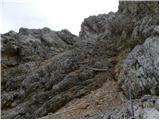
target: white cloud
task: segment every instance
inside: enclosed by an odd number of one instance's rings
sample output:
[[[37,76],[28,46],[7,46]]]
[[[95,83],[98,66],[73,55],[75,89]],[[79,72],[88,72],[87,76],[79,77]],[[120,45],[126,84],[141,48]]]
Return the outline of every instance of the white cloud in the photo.
[[[36,28],[48,27],[54,30],[69,29],[72,33],[77,34],[80,30],[80,26],[84,18],[88,17],[91,15],[96,15],[104,13],[107,13],[111,11],[117,11],[118,7],[118,0],[3,0],[2,8],[3,17],[2,15],[3,20],[3,24],[2,28],[0,32],[6,32],[12,29],[18,31],[19,27]]]

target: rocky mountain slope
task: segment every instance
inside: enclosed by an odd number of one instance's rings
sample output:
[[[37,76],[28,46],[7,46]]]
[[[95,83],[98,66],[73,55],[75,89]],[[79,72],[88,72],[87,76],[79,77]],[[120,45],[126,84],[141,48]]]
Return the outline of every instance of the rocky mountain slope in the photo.
[[[81,26],[81,30],[79,36],[75,36],[67,30],[57,31],[50,30],[49,28],[37,29],[33,29],[21,28],[18,33],[12,31],[1,35],[1,41],[2,45],[1,50],[1,73],[2,77],[1,86],[2,91],[1,100],[2,118],[134,118],[158,118],[159,108],[159,73],[159,59],[158,61],[159,54],[158,50],[159,38],[159,1],[143,1],[139,2],[123,1],[119,1],[119,10],[115,13],[111,12],[107,14],[101,14],[97,16],[91,16],[85,19]]]

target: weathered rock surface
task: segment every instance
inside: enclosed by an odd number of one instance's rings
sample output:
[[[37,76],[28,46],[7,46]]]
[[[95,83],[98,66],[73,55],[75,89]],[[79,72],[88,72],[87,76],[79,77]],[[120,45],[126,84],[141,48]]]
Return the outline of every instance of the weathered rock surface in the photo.
[[[87,118],[94,119],[124,119],[133,119],[131,118],[138,119],[158,119],[159,113],[159,98],[157,96],[153,96],[147,95],[148,96],[143,96],[142,98],[138,100],[134,100],[133,103],[134,103],[133,107],[134,111],[134,117],[132,116],[132,112],[131,108],[130,103],[126,103],[119,106],[114,110],[111,112],[100,112],[92,116],[91,116]],[[144,100],[145,97],[145,102]]]
[[[2,53],[3,57],[2,62],[2,94],[1,99],[2,97],[2,118],[37,118],[45,115],[49,112],[53,112],[65,105],[66,103],[75,98],[80,97],[88,93],[92,90],[99,88],[103,83],[106,79],[102,78],[98,78],[97,75],[102,72],[111,76],[108,70],[100,71],[104,68],[112,67],[112,64],[109,64],[109,61],[101,60],[101,57],[96,58],[95,56],[99,54],[95,48],[96,43],[90,43],[87,41],[83,42],[74,44],[68,48],[68,44],[64,45],[65,51],[58,51],[58,54],[54,55],[54,52],[51,52],[52,56],[47,56],[47,53],[43,54],[46,55],[44,58],[39,54],[37,55],[34,50],[28,46],[23,45],[25,47],[21,52],[13,54],[14,60],[18,63],[13,65],[8,65],[9,58],[5,52],[9,49],[5,49],[7,45],[4,44],[1,48],[5,50]],[[34,53],[35,61],[32,61],[32,59],[25,59],[26,55],[32,55],[32,53],[29,54],[30,51]],[[45,48],[45,47],[37,49],[37,51],[41,50],[42,52]],[[13,42],[9,39],[10,46],[13,46]],[[15,41],[21,45],[21,42],[18,42],[19,39],[15,39]],[[45,39],[48,41],[51,39],[50,37]],[[5,41],[5,34],[2,41]],[[99,68],[100,70],[94,69],[94,67]],[[28,30],[32,35],[32,30]],[[36,46],[41,47],[37,45],[42,45],[37,43]],[[74,40],[76,37],[72,35]],[[16,58],[20,56],[20,60]],[[25,55],[23,50],[26,51]],[[22,32],[20,36],[23,36]],[[38,39],[40,41],[44,39]],[[57,33],[60,35],[62,33]],[[48,32],[51,34],[51,31]],[[18,48],[21,49],[21,47]]]
[[[127,92],[130,88],[132,92],[132,96],[135,97],[141,96],[146,94],[157,95],[159,94],[159,75],[158,70],[159,72],[159,65],[158,67],[159,61],[159,53],[158,49],[159,39],[158,37],[153,37],[151,38],[147,38],[144,44],[142,45],[137,45],[129,54],[127,58],[124,62],[124,68],[125,74],[123,79],[121,83],[122,87],[123,90],[126,91],[126,95],[128,94]]]
[[[2,41],[1,53],[2,57],[1,64],[2,70],[2,93],[1,97],[2,109],[2,118],[40,118],[50,113],[52,114],[43,118],[120,118],[124,117],[128,118],[132,117],[130,114],[130,104],[128,104],[128,84],[130,85],[132,98],[139,100],[143,95],[150,95],[150,97],[143,97],[142,101],[134,101],[135,111],[135,118],[157,118],[159,102],[157,104],[159,83],[158,66],[158,38],[159,34],[158,1],[145,1],[139,2],[121,1],[119,4],[119,10],[115,13],[103,14],[96,16],[91,16],[85,19],[81,26],[79,37],[72,34],[67,30],[58,31],[58,32],[48,29],[50,28],[34,29],[21,28],[18,33],[12,31],[1,35]],[[142,110],[143,115],[138,113],[141,107],[141,104],[153,98],[156,98],[150,108],[144,107]],[[115,101],[109,108],[110,103],[109,98]],[[123,103],[127,106],[122,107]],[[64,115],[64,111],[68,111]],[[124,112],[126,116],[122,115]],[[79,102],[77,103],[77,98]],[[70,109],[72,108],[77,110]]]

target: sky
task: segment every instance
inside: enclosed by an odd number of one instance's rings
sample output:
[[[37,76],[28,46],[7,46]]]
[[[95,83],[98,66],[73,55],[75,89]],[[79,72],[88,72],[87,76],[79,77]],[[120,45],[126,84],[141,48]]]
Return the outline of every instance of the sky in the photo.
[[[74,34],[78,35],[80,30],[81,24],[83,22],[84,18],[86,18],[92,15],[96,15],[110,12],[111,11],[116,12],[118,9],[118,0],[0,0],[0,33],[5,33],[11,30],[18,32],[20,27],[29,28],[39,28],[48,27],[53,30],[58,31],[63,29],[67,29]]]

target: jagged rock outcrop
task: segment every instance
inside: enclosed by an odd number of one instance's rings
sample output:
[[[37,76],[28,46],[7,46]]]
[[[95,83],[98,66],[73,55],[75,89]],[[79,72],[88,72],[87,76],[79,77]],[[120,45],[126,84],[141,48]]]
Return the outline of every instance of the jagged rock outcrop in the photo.
[[[18,118],[18,115],[23,113],[32,112],[32,109],[28,108],[29,106],[33,107],[36,100],[31,100],[30,97],[41,96],[38,94],[42,94],[41,97],[44,97],[45,93],[42,92],[46,91],[47,93],[47,89],[51,89],[55,80],[55,83],[64,76],[62,74],[68,71],[74,67],[73,64],[77,64],[74,61],[72,65],[72,62],[79,58],[72,58],[68,61],[70,55],[65,57],[56,61],[58,62],[50,63],[55,59],[57,59],[63,55],[63,50],[69,50],[78,38],[67,31],[67,30],[56,32],[46,28],[39,30],[38,29],[32,30],[21,28],[19,33],[10,32],[6,34],[2,35],[2,97],[1,95],[2,101],[2,109],[10,108],[14,108],[12,113],[9,112],[9,117],[7,112],[5,112],[4,117],[9,118],[14,118],[14,117]],[[42,102],[39,101],[42,105],[44,101]],[[29,118],[33,117],[28,113],[30,115]],[[68,42],[66,41],[70,38]],[[66,35],[66,37],[62,36]],[[15,106],[19,106],[18,108]],[[48,98],[45,99],[49,100]],[[3,111],[2,116],[3,118]],[[51,72],[54,71],[54,73]]]
[[[123,79],[121,83],[122,88],[127,96],[128,93],[127,90],[131,89],[133,98],[134,97],[138,97],[146,94],[157,95],[159,94],[159,72],[158,74],[159,68],[159,50],[158,52],[159,38],[157,37],[153,37],[151,38],[147,38],[144,44],[142,45],[137,45],[129,54],[127,58],[124,62],[124,68],[125,74]]]
[[[116,13],[112,12],[108,14],[103,14],[96,16],[91,16],[85,19],[81,26],[79,37],[72,34],[66,29],[58,32],[48,29],[50,28],[36,29],[31,29],[21,28],[18,33],[12,31],[1,35],[2,41],[1,53],[2,57],[1,63],[2,69],[2,78],[1,85],[2,93],[1,97],[2,109],[2,118],[37,118],[42,117],[50,113],[56,113],[56,111],[63,107],[68,111],[72,111],[69,108],[64,106],[74,100],[79,99],[83,100],[83,96],[92,95],[88,97],[84,99],[91,99],[95,95],[90,93],[97,89],[103,91],[104,88],[103,97],[105,92],[111,94],[113,99],[119,100],[116,105],[121,107],[120,103],[125,102],[119,97],[120,93],[128,101],[128,82],[130,85],[132,98],[137,99],[147,94],[151,95],[158,96],[159,81],[158,76],[158,39],[159,33],[158,29],[159,25],[158,10],[159,5],[157,1],[119,1],[119,9]],[[122,110],[113,105],[115,110],[105,111],[102,106],[103,113],[95,113],[91,112],[89,114],[79,117],[82,118],[98,118],[104,113],[103,118],[109,118],[106,116],[113,116],[113,118],[119,118],[128,108],[127,106]],[[147,118],[146,116],[155,111],[152,116],[156,116],[158,110],[154,110],[158,103],[154,102],[157,104],[152,106],[150,111],[146,107],[142,109],[143,113],[147,115],[142,118]],[[110,85],[114,84],[110,91],[104,87],[102,87],[104,83]],[[127,118],[131,117],[130,113],[127,113]],[[95,97],[98,101],[102,96],[100,97]],[[117,109],[120,113],[115,112]],[[100,110],[95,110],[96,112]]]
[[[54,53],[48,50],[48,54],[46,52],[44,58],[38,54],[38,56],[32,48],[28,48],[35,43],[28,45],[30,42],[26,45],[22,44],[25,48],[22,49],[22,52],[16,53],[13,57],[15,58],[14,61],[18,61],[17,64],[12,65],[8,65],[9,57],[5,53],[9,49],[5,49],[7,45],[3,44],[4,53],[2,51],[2,56],[4,56],[2,60],[2,97],[1,95],[2,101],[2,118],[37,118],[45,115],[49,112],[53,112],[66,104],[66,103],[75,98],[80,97],[101,86],[106,79],[100,78],[97,76],[100,72],[92,68],[97,67],[102,68],[102,67],[106,68],[110,65],[108,61],[104,61],[99,58],[95,58],[95,55],[98,55],[98,51],[95,48],[96,44],[85,41],[84,42],[78,43],[73,44],[69,50],[67,43],[65,52],[59,50],[59,54],[54,55]],[[54,43],[54,38],[51,39],[49,33],[51,34],[52,31],[49,31],[46,36],[47,36],[46,40]],[[24,59],[29,55],[33,55],[36,57],[34,62],[32,59]],[[18,38],[14,40],[21,45],[20,40],[26,41],[26,39],[20,39]],[[14,46],[13,41],[9,39],[10,46]],[[44,50],[45,48],[46,47],[41,48],[37,49],[37,51]],[[6,40],[6,35],[4,35],[2,42]],[[20,37],[24,35],[20,32],[22,34],[15,34]],[[34,30],[28,30],[31,35]],[[36,38],[40,41],[45,39],[40,38]],[[68,39],[63,37],[63,35],[60,37],[66,40]],[[38,41],[37,47],[41,47]],[[72,35],[73,39],[73,41],[76,37]],[[65,34],[63,33],[58,33],[58,35]],[[47,56],[49,53],[53,56]],[[16,58],[20,56],[20,60]],[[31,54],[24,53],[25,51]],[[101,72],[106,73],[105,70]],[[56,36],[56,33],[52,33]],[[5,60],[5,55],[7,56]],[[102,64],[105,63],[105,66]],[[58,38],[60,41],[62,40]]]
[[[130,52],[123,66],[124,70],[124,76],[122,81],[121,79],[120,87],[121,85],[124,92],[128,97],[128,87],[126,86],[132,87],[133,96],[136,97],[141,96],[147,94],[158,95],[158,82],[159,84],[158,75],[158,47],[159,25],[158,10],[159,4],[155,1],[156,2],[148,1],[150,2],[140,1],[142,2],[136,1],[131,1],[129,2],[121,1],[119,7],[118,13],[112,13],[101,15],[96,16],[92,16],[84,20],[82,24],[82,29],[80,33],[80,38],[85,39],[97,40],[97,42],[99,47],[102,41],[106,45],[102,48],[113,48],[111,54],[120,52],[128,48]],[[139,68],[134,68],[138,66],[134,64],[139,64]],[[138,46],[144,43],[144,45]],[[99,52],[104,51],[103,49]],[[110,46],[113,45],[113,47]],[[106,51],[111,51],[107,50]]]

